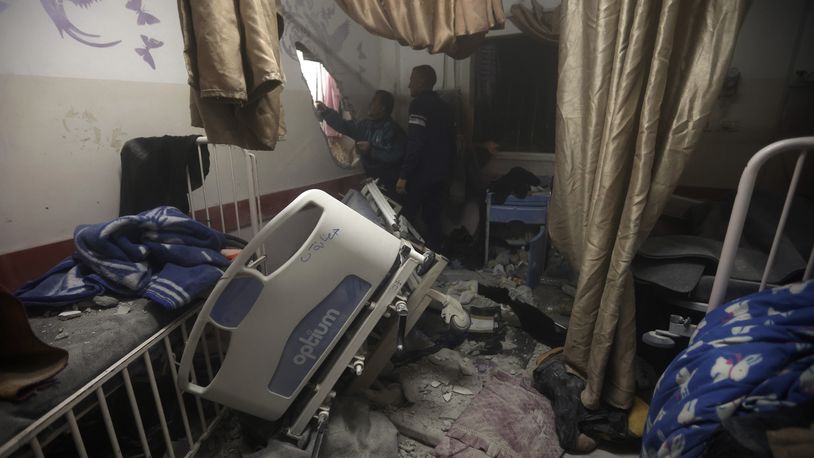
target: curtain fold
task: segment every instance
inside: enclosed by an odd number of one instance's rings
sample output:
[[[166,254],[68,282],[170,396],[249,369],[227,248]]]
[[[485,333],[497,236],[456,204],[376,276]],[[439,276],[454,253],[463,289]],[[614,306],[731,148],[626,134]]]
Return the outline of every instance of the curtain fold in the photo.
[[[634,396],[635,308],[630,264],[640,244],[654,226],[700,136],[720,90],[733,51],[739,25],[748,5],[747,0],[716,1],[696,0],[566,0],[562,3],[557,110],[555,174],[548,229],[554,243],[580,273],[564,353],[570,368],[587,380],[581,399],[586,408],[598,408],[601,399],[618,408],[630,408]]]
[[[560,28],[560,18],[561,14],[560,5],[549,11],[544,11],[536,1],[532,1],[532,8],[528,8],[520,4],[513,5],[510,9],[510,13],[509,20],[518,27],[520,31],[542,42],[556,42],[559,40]]]
[[[468,57],[480,44],[488,30],[503,27],[505,18],[501,0],[336,0],[337,4],[344,10],[349,17],[373,34],[398,41],[402,45],[418,49],[428,48],[431,53],[444,53],[456,59]]]

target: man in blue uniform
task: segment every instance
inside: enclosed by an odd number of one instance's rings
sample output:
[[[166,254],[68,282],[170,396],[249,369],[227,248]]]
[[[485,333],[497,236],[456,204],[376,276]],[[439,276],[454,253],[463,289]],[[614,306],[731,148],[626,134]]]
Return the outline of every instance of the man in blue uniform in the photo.
[[[321,118],[325,120],[330,127],[356,141],[356,148],[360,155],[361,161],[367,175],[372,178],[378,178],[380,183],[388,193],[393,194],[404,154],[406,141],[406,136],[403,130],[391,117],[394,104],[393,94],[380,90],[375,92],[368,109],[368,119],[358,120],[344,120],[338,112],[327,107],[321,102],[316,102],[316,109]]]
[[[430,65],[422,65],[414,68],[411,74],[409,86],[410,93],[413,98],[409,110],[407,137],[407,149],[396,186],[396,192],[405,195],[403,213],[410,220],[415,220],[420,211],[425,227],[425,240],[430,248],[436,251],[440,249],[443,238],[441,222],[441,212],[448,186],[452,161],[455,149],[455,131],[452,111],[433,90],[436,80],[436,73]]]

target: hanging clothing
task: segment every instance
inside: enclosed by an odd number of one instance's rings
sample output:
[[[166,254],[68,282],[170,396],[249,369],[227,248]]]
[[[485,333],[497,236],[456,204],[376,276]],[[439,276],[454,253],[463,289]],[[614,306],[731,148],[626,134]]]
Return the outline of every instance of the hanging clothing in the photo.
[[[280,99],[284,78],[280,63],[279,39],[281,34],[276,1],[254,0],[179,0],[179,10],[190,89],[192,126],[204,128],[210,143],[235,145],[244,148],[258,150],[273,150],[281,133],[283,111]]]
[[[203,144],[199,162],[197,135],[189,136],[170,136],[139,138],[131,139],[124,144],[121,151],[121,175],[119,216],[132,215],[160,206],[173,206],[185,213],[189,213],[189,204],[187,196],[190,184],[193,190],[201,186],[203,179],[209,171],[210,165],[208,148]]]
[[[548,224],[552,241],[580,274],[564,352],[569,367],[587,379],[580,399],[588,409],[597,409],[601,398],[614,407],[629,408],[634,398],[635,313],[631,261],[664,208],[702,132],[725,77],[747,1],[666,0],[662,2],[635,0],[563,1],[562,6],[558,77],[555,170]]]
[[[341,104],[342,96],[334,79],[327,71],[323,66],[320,74],[323,82],[324,92],[322,99],[321,99],[326,106],[338,113],[341,113]],[[331,137],[339,137],[340,133],[330,127],[328,123],[323,124],[323,130],[326,136]]]

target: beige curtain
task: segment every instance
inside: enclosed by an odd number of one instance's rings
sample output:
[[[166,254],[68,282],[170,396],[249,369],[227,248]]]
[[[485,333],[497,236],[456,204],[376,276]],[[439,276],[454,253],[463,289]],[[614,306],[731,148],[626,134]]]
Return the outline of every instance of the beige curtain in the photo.
[[[430,53],[445,53],[456,59],[468,57],[475,50],[490,29],[503,27],[505,19],[501,0],[336,0],[337,4],[356,22],[373,34],[398,41],[400,44],[417,49],[429,48]]]
[[[635,314],[630,264],[637,250],[657,220],[701,134],[720,89],[731,56],[740,22],[747,6],[746,0],[709,1],[703,0],[565,0],[562,5],[557,108],[555,181],[549,223],[552,240],[579,271],[579,279],[564,352],[570,368],[587,379],[581,402],[588,408],[597,408],[601,399],[619,408],[630,408],[634,394]]]
[[[532,4],[532,8],[528,8],[520,4],[516,4],[511,7],[509,19],[514,24],[524,33],[543,42],[556,42],[559,40],[560,28],[560,5],[549,11],[543,11],[542,7],[535,1]]]

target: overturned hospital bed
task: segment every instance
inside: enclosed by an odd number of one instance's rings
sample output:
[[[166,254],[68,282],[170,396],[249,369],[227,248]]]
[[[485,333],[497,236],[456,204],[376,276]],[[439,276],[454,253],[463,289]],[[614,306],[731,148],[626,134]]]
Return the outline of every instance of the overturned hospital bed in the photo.
[[[78,456],[108,455],[127,456],[137,452],[145,455],[192,456],[230,408],[244,411],[279,425],[280,438],[295,447],[316,449],[320,430],[330,412],[330,402],[337,390],[361,391],[372,383],[431,301],[443,308],[442,316],[454,327],[467,328],[469,319],[458,304],[430,288],[447,261],[425,249],[419,235],[373,182],[346,195],[343,203],[318,190],[307,191],[261,229],[262,218],[254,158],[246,152],[248,199],[233,195],[234,203],[219,199],[231,186],[216,181],[233,173],[210,174],[206,185],[194,194],[204,205],[190,205],[192,215],[212,226],[229,230],[230,207],[234,206],[233,217],[239,218],[238,204],[248,203],[252,239],[203,305],[192,305],[178,316],[159,323],[136,344],[120,350],[102,370],[72,366],[83,373],[72,392],[49,400],[37,417],[23,418],[0,446],[0,457],[29,453],[38,456],[50,456],[56,444],[61,451],[68,447]],[[232,166],[232,158],[214,157],[213,164]],[[286,362],[279,370],[271,361]],[[238,229],[248,224],[237,220]]]
[[[391,205],[373,182],[360,193],[351,193],[348,206],[317,189],[304,192],[274,218],[252,239],[224,274],[201,309],[180,363],[178,382],[182,390],[278,424],[283,435],[300,447],[315,448],[329,415],[331,402],[342,379],[350,390],[356,377],[366,376],[355,384],[357,388],[371,382],[391,354],[401,348],[404,336],[430,302],[429,289],[447,261],[422,247],[420,240],[407,221],[396,219]],[[222,366],[207,385],[200,385],[189,379],[197,346],[207,324],[229,333],[229,344]],[[467,328],[469,319],[455,301],[448,301],[442,314],[454,327]],[[265,244],[266,259],[254,258]]]

